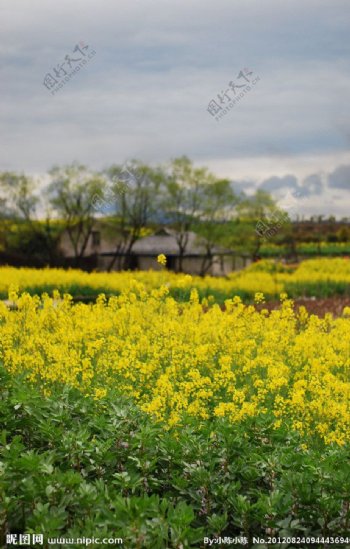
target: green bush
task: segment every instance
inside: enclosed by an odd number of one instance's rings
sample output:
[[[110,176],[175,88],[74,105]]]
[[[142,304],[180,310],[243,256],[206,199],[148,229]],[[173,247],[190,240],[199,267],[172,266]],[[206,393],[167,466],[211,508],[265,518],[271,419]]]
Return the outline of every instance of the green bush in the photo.
[[[128,400],[115,393],[100,401],[81,395],[79,391],[65,386],[57,386],[51,396],[45,396],[18,378],[13,378],[1,368],[0,375],[0,421],[3,426],[0,448],[0,526],[3,548],[6,533],[43,533],[45,537],[121,537],[128,548],[160,548],[203,547],[203,536],[246,536],[251,540],[252,536],[267,537],[267,533],[283,536],[323,536],[350,535],[350,517],[349,506],[350,490],[349,447],[325,446],[317,440],[307,440],[307,449],[298,435],[292,432],[272,430],[269,416],[237,426],[220,419],[200,424],[188,418],[187,427],[178,432],[167,431],[142,413]]]

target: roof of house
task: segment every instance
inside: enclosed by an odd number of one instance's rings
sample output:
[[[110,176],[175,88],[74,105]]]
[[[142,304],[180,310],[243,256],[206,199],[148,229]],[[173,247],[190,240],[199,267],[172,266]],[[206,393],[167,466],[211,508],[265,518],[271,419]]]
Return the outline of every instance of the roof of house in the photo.
[[[170,256],[179,254],[179,247],[176,238],[176,232],[167,228],[158,230],[155,234],[142,238],[135,242],[132,249],[132,253],[138,255],[155,255],[164,254]],[[203,239],[191,231],[185,233],[188,239],[188,240],[184,256],[193,256],[204,255],[206,251]],[[216,246],[212,249],[212,253],[225,255],[234,253],[230,250]]]

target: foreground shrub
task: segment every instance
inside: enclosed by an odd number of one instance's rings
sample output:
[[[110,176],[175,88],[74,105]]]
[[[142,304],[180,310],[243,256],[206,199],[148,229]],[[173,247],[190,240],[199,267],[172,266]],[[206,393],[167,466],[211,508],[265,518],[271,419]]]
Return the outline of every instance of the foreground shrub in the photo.
[[[203,536],[283,536],[318,536],[349,535],[350,515],[349,511],[350,479],[348,464],[348,447],[325,445],[310,438],[306,447],[304,437],[292,432],[274,430],[270,424],[261,420],[233,426],[226,418],[201,422],[191,419],[179,430],[166,431],[138,409],[134,404],[114,392],[100,400],[84,396],[78,390],[65,386],[57,387],[50,396],[45,397],[19,377],[13,377],[1,368],[0,403],[0,422],[6,426],[1,435],[0,454],[0,525],[3,540],[7,532],[41,532],[46,537],[110,536],[123,538],[125,548],[203,547]]]

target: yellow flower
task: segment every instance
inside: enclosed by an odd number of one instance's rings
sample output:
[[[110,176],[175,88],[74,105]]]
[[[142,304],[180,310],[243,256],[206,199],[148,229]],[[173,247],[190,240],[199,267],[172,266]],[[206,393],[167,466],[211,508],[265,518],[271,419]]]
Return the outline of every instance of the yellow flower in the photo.
[[[157,258],[157,262],[161,265],[166,266],[166,264],[167,260],[165,255],[163,254],[159,254]]]
[[[257,304],[260,303],[264,303],[265,301],[264,294],[261,292],[257,292],[256,291],[254,300]]]
[[[94,392],[94,398],[97,400],[105,397],[107,393],[107,390],[102,388],[96,388]]]

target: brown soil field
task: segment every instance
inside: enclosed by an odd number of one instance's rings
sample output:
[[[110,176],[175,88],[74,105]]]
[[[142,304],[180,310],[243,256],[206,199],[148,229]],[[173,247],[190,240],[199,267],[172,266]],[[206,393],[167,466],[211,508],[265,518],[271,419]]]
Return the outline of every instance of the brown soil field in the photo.
[[[300,306],[304,306],[310,314],[314,314],[323,317],[327,313],[332,313],[334,317],[338,317],[342,315],[344,307],[350,307],[350,297],[342,297],[336,296],[338,297],[322,298],[324,299],[316,298],[298,298],[294,300],[294,307],[297,312]],[[256,308],[259,310],[263,309],[274,310],[280,307],[280,302],[269,302],[257,305]]]

